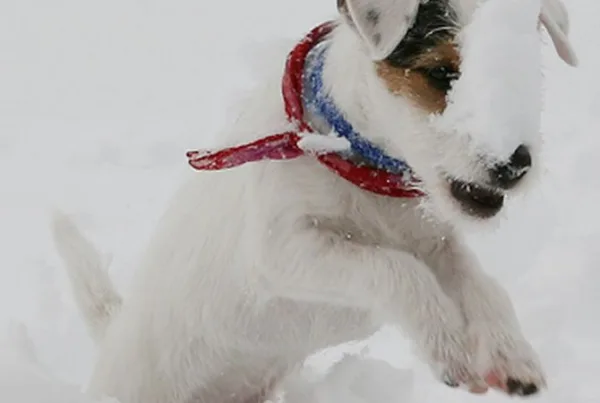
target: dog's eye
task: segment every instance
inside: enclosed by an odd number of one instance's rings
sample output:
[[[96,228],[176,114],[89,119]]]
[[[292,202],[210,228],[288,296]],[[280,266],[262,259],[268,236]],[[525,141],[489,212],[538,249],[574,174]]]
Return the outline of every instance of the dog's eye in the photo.
[[[431,68],[423,69],[423,71],[431,85],[437,89],[446,92],[450,90],[453,81],[460,77],[460,73],[453,68],[448,66],[439,66]]]

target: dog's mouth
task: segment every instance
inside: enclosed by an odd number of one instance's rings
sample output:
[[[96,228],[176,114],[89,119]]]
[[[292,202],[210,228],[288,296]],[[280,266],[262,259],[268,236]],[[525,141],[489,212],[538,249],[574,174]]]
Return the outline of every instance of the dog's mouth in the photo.
[[[472,216],[483,219],[490,218],[496,215],[502,209],[504,202],[504,193],[499,190],[483,185],[472,182],[467,182],[453,178],[449,178],[450,193],[455,200],[459,203],[464,212]]]

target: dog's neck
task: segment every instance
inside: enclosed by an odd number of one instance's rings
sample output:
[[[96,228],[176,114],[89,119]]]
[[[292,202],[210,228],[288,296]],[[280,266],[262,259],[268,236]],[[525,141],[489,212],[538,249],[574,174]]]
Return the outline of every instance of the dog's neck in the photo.
[[[348,53],[348,50],[361,50],[354,36],[342,36],[338,33],[343,31],[343,26],[338,26],[338,31],[334,31],[330,38],[318,42],[308,54],[304,64],[302,100],[312,128],[326,135],[332,131],[350,142],[352,151],[348,156],[357,164],[364,164],[396,174],[405,175],[406,180],[412,175],[410,166],[403,160],[389,156],[381,146],[373,143],[372,136],[364,136],[364,131],[372,130],[367,114],[369,98],[367,93],[369,73],[365,68],[374,68],[368,57],[357,52],[353,55]],[[352,60],[358,69],[350,69],[354,76],[348,77],[346,68],[339,72],[339,65],[349,64],[344,60]],[[343,39],[355,41],[347,46],[339,46],[346,43]],[[337,88],[346,92],[341,94],[335,94]],[[335,60],[341,56],[345,59]],[[339,107],[345,105],[346,109]]]
[[[357,37],[345,23],[340,22],[327,39],[328,48],[326,53],[322,79],[324,88],[351,125],[359,132],[364,135],[371,130],[367,113],[369,101],[368,96],[365,92],[368,68],[373,68],[371,62]],[[321,116],[312,112],[306,104],[306,96],[305,98],[306,117],[312,127],[323,134],[329,133],[332,129]],[[306,75],[304,88],[309,88]],[[319,50],[315,49],[311,53]],[[326,45],[323,43],[318,46]]]

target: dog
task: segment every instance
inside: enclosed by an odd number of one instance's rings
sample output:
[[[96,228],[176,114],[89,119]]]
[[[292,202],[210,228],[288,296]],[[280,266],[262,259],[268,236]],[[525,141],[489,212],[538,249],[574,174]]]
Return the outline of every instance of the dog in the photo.
[[[137,272],[125,303],[113,285],[97,251],[67,215],[57,211],[52,225],[54,240],[67,268],[76,300],[99,350],[88,392],[94,397],[115,397],[122,403],[258,403],[269,397],[281,382],[309,356],[325,348],[368,337],[385,324],[396,325],[406,333],[441,382],[482,394],[491,387],[509,395],[530,396],[546,388],[546,378],[540,360],[522,332],[515,311],[505,290],[485,272],[457,229],[461,222],[484,225],[500,216],[506,196],[531,186],[538,160],[540,113],[519,111],[517,135],[510,135],[509,151],[495,154],[473,133],[441,132],[430,117],[445,115],[450,91],[470,78],[463,70],[461,43],[471,38],[465,30],[480,6],[475,0],[338,0],[339,19],[319,26],[274,63],[274,73],[247,97],[235,122],[219,137],[223,150],[188,153],[190,165],[199,170],[181,187],[161,220]],[[525,21],[537,36],[545,26],[560,57],[570,65],[578,63],[568,40],[568,13],[559,0],[545,0]],[[523,77],[541,77],[540,66],[523,64]],[[487,0],[526,4],[530,10],[536,0]],[[516,95],[522,80],[501,90]]]

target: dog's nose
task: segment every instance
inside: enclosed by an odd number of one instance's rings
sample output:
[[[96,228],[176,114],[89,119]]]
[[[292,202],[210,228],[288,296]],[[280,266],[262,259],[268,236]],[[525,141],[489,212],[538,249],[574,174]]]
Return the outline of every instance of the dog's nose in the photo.
[[[524,145],[520,145],[511,156],[508,162],[504,163],[498,164],[492,169],[490,173],[494,184],[502,188],[507,189],[511,188],[514,186],[525,176],[532,164],[532,158],[528,148]]]

